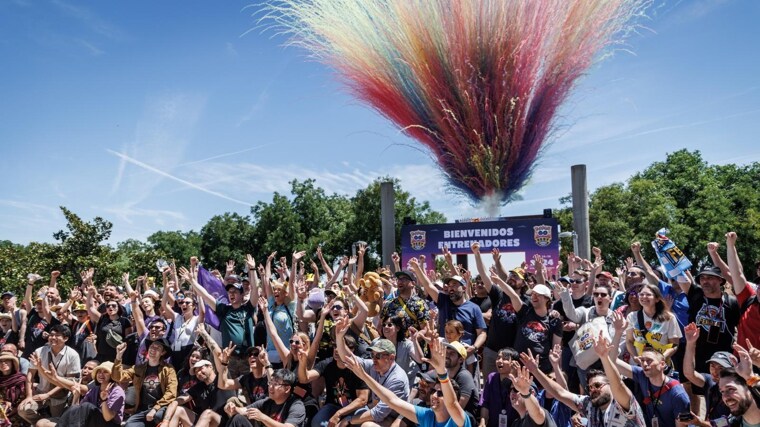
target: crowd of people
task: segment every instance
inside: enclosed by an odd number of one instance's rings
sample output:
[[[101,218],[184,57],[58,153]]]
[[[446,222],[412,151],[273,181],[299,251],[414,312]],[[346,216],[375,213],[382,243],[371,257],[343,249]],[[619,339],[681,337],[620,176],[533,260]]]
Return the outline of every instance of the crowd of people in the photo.
[[[484,256],[477,242],[471,248],[476,264],[470,269],[455,264],[451,253],[445,249],[442,271],[426,270],[427,260],[413,258],[403,267],[396,253],[390,266],[365,273],[363,245],[355,257],[343,257],[334,270],[318,248],[314,262],[301,250],[288,260],[273,253],[260,265],[249,254],[242,269],[228,261],[225,271],[206,271],[194,257],[187,266],[164,266],[160,285],[144,275],[132,280],[126,272],[121,283],[94,284],[95,270],[81,271],[81,282],[66,292],[56,284],[60,273],[54,270],[42,286],[43,277],[31,273],[23,297],[4,291],[0,313],[0,426],[136,426],[395,427],[524,427],[623,427],[749,426],[760,424],[760,310],[755,284],[746,279],[736,250],[737,234],[726,233],[725,260],[719,255],[719,243],[708,244],[711,263],[673,278],[643,258],[640,243],[631,244],[632,257],[613,271],[605,270],[601,249],[593,248],[593,261],[570,255],[558,271],[568,271],[563,277],[550,276],[540,255],[520,266],[504,266],[498,249]],[[365,285],[376,279],[380,282],[379,301],[367,294],[378,291]],[[214,294],[208,280],[223,284],[226,294]]]

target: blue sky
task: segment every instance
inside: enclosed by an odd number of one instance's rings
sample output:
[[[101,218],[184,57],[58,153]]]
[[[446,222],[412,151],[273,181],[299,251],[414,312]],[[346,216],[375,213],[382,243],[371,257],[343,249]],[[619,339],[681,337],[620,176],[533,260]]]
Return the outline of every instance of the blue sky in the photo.
[[[273,191],[288,193],[290,180],[312,178],[330,193],[353,194],[380,175],[398,176],[403,188],[453,219],[485,215],[460,197],[442,191],[442,175],[426,153],[377,114],[349,97],[328,68],[309,59],[303,50],[284,46],[286,39],[253,29],[255,7],[248,1],[147,1],[1,0],[0,5],[0,145],[0,238],[22,243],[53,240],[52,234],[66,225],[58,207],[63,204],[87,220],[99,215],[113,222],[112,244],[129,238],[143,239],[157,230],[199,230],[212,216],[226,212],[247,213],[258,200],[271,201]],[[540,214],[544,208],[558,207],[558,199],[570,192],[570,165],[587,163],[590,189],[623,180],[677,148],[699,149],[710,163],[748,163],[760,160],[760,61],[759,2],[754,0],[694,0],[666,2],[653,10],[644,30],[630,39],[625,49],[591,69],[562,111],[561,130],[541,158],[531,181],[521,192],[522,200],[501,208],[501,215]]]

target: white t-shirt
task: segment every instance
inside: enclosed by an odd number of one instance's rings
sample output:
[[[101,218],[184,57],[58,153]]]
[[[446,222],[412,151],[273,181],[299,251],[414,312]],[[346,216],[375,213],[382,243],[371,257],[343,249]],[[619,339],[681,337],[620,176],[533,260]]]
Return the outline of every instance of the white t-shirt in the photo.
[[[179,351],[184,346],[192,344],[195,340],[197,338],[195,330],[198,322],[198,316],[192,316],[187,322],[181,314],[176,314],[172,326],[172,349],[175,351]]]
[[[68,346],[64,346],[62,350],[57,355],[53,355],[50,345],[49,344],[35,350],[35,354],[39,357],[43,367],[47,367],[51,362],[55,368],[58,376],[67,378],[76,379],[81,376],[80,359],[79,354],[72,348]],[[55,387],[49,382],[44,376],[39,375],[39,383],[35,394],[46,393]]]
[[[643,312],[644,323],[647,330],[647,338],[642,335],[642,326],[638,324],[638,311],[627,314],[627,318],[629,325],[628,334],[633,334],[635,346],[640,353],[645,346],[650,345],[660,352],[664,352],[671,338],[681,338],[682,334],[675,315],[671,315],[669,319],[663,322],[657,321]]]

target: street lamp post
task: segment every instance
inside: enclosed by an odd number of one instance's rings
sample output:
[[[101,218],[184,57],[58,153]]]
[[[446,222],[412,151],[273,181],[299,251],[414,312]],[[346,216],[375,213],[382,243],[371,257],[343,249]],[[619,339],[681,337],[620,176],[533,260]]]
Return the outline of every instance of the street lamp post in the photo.
[[[570,232],[563,232],[559,233],[559,237],[561,238],[565,238],[572,237],[573,241],[573,251],[577,256],[578,254],[578,234],[574,231]]]

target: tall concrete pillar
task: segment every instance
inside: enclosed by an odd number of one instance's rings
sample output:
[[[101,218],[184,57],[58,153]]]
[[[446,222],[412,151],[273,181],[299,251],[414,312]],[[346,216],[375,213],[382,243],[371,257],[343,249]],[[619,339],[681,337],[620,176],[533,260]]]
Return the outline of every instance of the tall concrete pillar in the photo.
[[[392,265],[391,255],[395,250],[396,245],[395,238],[395,194],[393,182],[383,182],[380,187],[381,205],[381,220],[382,254],[382,265]]]
[[[586,165],[583,164],[579,165],[573,165],[571,169],[572,192],[573,208],[573,225],[578,237],[578,251],[577,255],[585,259],[590,259],[591,253],[589,223],[589,208],[587,184]]]

